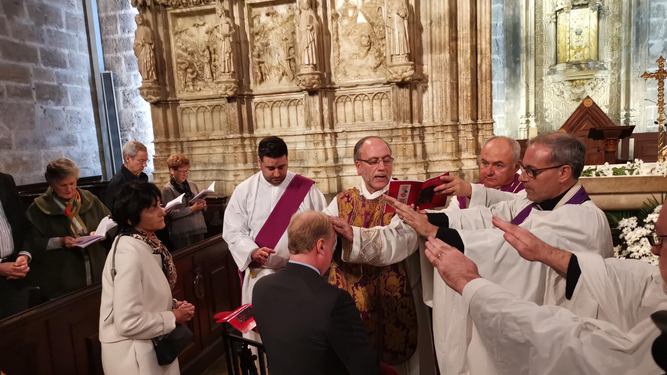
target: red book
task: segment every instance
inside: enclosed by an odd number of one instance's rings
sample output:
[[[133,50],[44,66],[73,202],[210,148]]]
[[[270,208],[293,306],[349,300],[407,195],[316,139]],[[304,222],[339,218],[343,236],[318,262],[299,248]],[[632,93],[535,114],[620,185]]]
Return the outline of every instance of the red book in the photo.
[[[216,319],[218,323],[229,323],[235,328],[239,331],[244,334],[250,331],[256,327],[256,323],[254,318],[252,315],[252,304],[245,304],[231,312],[223,312],[216,314],[214,318]]]
[[[444,174],[424,181],[414,180],[394,180],[390,181],[389,189],[386,194],[396,199],[400,202],[409,205],[415,204],[416,209],[421,210],[446,206],[447,195],[434,194],[434,188],[446,182],[439,180],[441,176],[449,175],[449,173]],[[387,204],[385,210],[386,213],[395,212],[394,208]]]

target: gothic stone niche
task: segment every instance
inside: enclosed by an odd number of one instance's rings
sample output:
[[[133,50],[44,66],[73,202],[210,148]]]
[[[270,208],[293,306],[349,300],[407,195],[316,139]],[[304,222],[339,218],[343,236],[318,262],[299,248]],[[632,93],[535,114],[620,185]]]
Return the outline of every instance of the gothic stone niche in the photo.
[[[303,98],[299,97],[274,100],[269,100],[255,101],[253,104],[255,123],[255,134],[265,134],[270,135],[277,129],[293,129],[298,128],[305,129],[304,103]]]
[[[354,124],[381,123],[389,123],[393,121],[391,101],[388,91],[367,93],[363,92],[359,93],[352,93],[338,94],[335,99],[335,125]]]
[[[228,103],[221,103],[217,102],[205,103],[200,102],[192,105],[180,105],[178,111],[181,134],[186,137],[199,136],[214,134],[226,134],[230,133],[229,118],[227,107]]]
[[[292,2],[286,3],[246,2],[246,16],[248,21],[250,45],[250,57],[252,68],[251,81],[253,90],[268,92],[277,89],[298,89],[296,80],[298,71],[297,60],[295,13],[296,4]]]
[[[236,81],[234,77],[234,59],[233,55],[234,45],[233,41],[234,25],[229,23],[229,18],[225,13],[218,11],[221,16],[216,15],[216,5],[194,9],[173,10],[169,12],[172,34],[172,54],[177,97],[182,98],[223,97],[233,96],[236,91]]]
[[[385,6],[383,0],[332,0],[331,21],[334,76],[337,83],[371,80],[383,80],[386,74],[386,59],[385,55],[386,43],[385,20]]]

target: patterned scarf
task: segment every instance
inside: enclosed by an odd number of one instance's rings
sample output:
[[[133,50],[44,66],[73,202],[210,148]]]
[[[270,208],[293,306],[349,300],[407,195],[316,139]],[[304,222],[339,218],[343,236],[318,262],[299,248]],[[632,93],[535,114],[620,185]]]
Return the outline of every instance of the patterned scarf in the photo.
[[[184,193],[185,195],[186,201],[188,201],[194,197],[194,195],[189,186],[188,180],[184,180],[183,183],[179,183],[172,177],[170,182],[178,192],[182,194]]]
[[[70,228],[71,232],[74,236],[78,236],[85,235],[88,231],[83,221],[79,215],[81,208],[81,197],[77,189],[75,192],[75,196],[68,201],[65,201],[61,198],[53,191],[54,199],[57,205],[62,209],[65,214],[71,221]]]
[[[150,235],[150,236],[140,231],[131,231],[131,236],[148,244],[152,249],[154,254],[160,254],[162,259],[162,268],[172,290],[175,287],[177,279],[177,273],[173,259],[171,254],[168,250],[154,234]]]

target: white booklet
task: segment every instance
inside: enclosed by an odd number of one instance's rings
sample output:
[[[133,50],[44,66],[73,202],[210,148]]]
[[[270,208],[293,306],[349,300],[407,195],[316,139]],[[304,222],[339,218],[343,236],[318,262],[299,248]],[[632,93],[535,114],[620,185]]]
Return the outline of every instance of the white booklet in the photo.
[[[82,236],[75,239],[77,248],[78,247],[84,248],[105,238],[108,231],[117,226],[116,222],[108,216],[106,216],[99,223],[94,235]]]
[[[174,199],[170,201],[166,204],[164,208],[165,212],[167,212],[174,208],[174,207],[183,203],[183,197],[185,196],[185,192]]]
[[[200,192],[190,200],[190,204],[203,200],[209,195],[214,193],[215,191],[215,180],[208,188]]]

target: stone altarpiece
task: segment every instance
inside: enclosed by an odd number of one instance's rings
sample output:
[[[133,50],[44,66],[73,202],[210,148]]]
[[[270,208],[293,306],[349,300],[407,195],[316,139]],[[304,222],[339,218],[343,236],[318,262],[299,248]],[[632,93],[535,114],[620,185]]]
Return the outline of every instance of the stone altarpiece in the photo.
[[[133,0],[142,17],[142,34],[154,34],[150,46],[155,53],[137,53],[140,66],[155,66],[156,76],[147,75],[140,90],[151,106],[155,140],[155,180],[160,183],[169,179],[166,160],[171,153],[182,152],[191,158],[190,180],[203,182],[216,181],[217,194],[230,195],[237,184],[257,171],[256,149],[258,141],[269,135],[281,136],[288,143],[290,170],[314,179],[323,193],[334,193],[357,183],[352,151],[357,140],[366,135],[379,135],[391,144],[395,158],[394,175],[400,178],[424,178],[448,171],[475,177],[479,147],[483,140],[492,135],[491,100],[491,0],[235,0],[219,2],[208,0]],[[156,59],[154,63],[143,61],[148,55]]]

